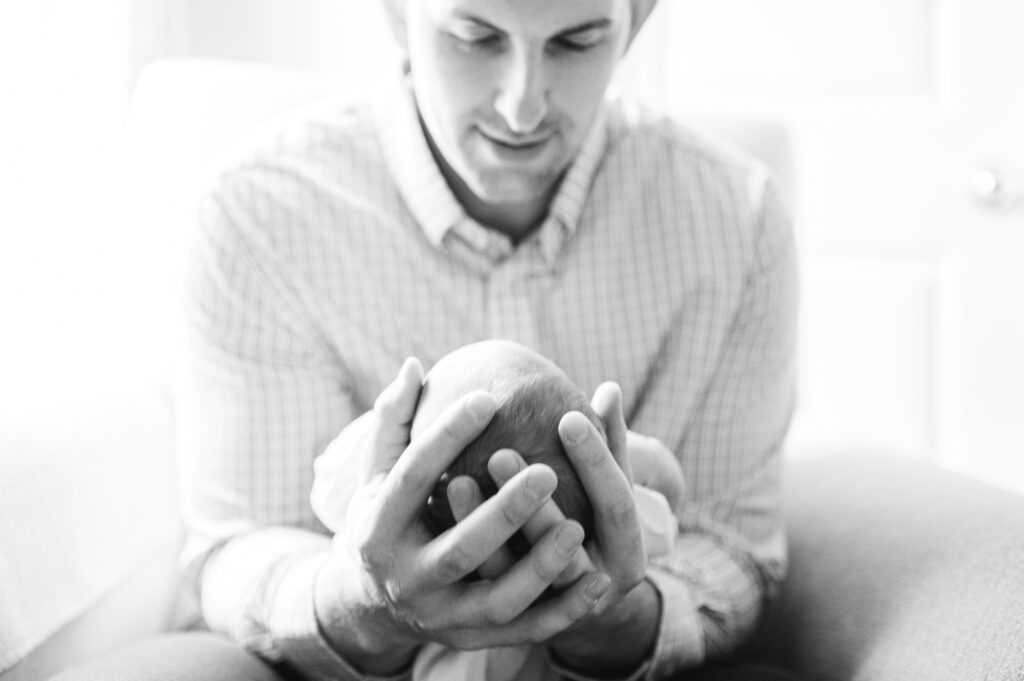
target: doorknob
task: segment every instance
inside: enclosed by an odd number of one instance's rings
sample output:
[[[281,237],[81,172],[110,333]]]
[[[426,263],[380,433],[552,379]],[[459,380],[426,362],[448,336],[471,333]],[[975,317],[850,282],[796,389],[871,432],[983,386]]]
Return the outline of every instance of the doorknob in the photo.
[[[994,168],[980,168],[974,171],[972,182],[972,192],[977,203],[993,210],[1001,210],[1009,208],[1015,204],[1020,197],[1020,188],[1016,178],[1013,174]]]

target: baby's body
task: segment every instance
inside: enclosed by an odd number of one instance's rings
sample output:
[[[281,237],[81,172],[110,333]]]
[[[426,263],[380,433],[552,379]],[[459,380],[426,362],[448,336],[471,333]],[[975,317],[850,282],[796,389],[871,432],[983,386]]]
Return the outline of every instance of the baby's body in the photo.
[[[487,470],[487,462],[495,451],[505,448],[516,450],[528,464],[542,463],[551,467],[559,478],[553,500],[567,517],[581,523],[588,538],[593,531],[593,512],[589,499],[561,443],[557,430],[560,417],[573,409],[586,415],[603,435],[605,425],[591,407],[588,398],[555,364],[522,345],[507,341],[488,340],[464,346],[440,359],[427,374],[411,433],[413,441],[450,404],[470,391],[482,389],[492,393],[498,405],[497,413],[483,433],[463,451],[442,478],[423,513],[425,522],[438,535],[455,523],[446,494],[447,482],[463,474],[475,479],[485,498],[498,489]],[[504,681],[554,678],[540,647],[526,647],[459,651],[429,644],[421,652],[414,668],[413,681]],[[671,480],[660,480],[664,467],[652,465],[650,460],[639,456],[632,464],[635,483],[634,492],[649,559],[668,551],[677,531],[673,508],[679,498],[678,475]],[[524,555],[530,548],[525,538],[517,534],[508,545],[514,555]],[[664,494],[673,497],[670,505]]]

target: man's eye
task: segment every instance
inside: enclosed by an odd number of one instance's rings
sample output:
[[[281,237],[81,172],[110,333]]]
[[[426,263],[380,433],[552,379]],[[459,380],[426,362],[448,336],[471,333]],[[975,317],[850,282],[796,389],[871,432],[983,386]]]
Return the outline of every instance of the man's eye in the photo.
[[[470,47],[486,47],[496,45],[501,38],[493,32],[466,30],[460,31],[451,31],[450,34],[456,41],[462,45]]]
[[[585,51],[594,47],[601,43],[603,39],[603,32],[596,30],[588,30],[562,36],[556,39],[556,43],[562,48],[574,51]]]

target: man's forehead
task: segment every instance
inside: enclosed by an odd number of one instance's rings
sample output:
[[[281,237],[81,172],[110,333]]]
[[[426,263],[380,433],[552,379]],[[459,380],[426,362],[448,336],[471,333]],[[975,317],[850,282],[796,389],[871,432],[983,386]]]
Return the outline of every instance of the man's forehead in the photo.
[[[611,18],[628,17],[630,9],[638,0],[397,0],[403,8],[410,2],[421,3],[427,7],[429,13],[438,16],[465,16],[499,20],[503,17],[543,17],[553,23],[562,23],[566,26],[602,18]]]

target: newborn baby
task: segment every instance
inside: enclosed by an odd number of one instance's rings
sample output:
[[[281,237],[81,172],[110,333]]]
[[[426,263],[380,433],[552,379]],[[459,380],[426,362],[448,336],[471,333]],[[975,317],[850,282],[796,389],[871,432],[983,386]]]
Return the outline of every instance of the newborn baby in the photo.
[[[486,467],[492,454],[503,447],[516,450],[528,464],[544,463],[553,469],[559,481],[552,498],[565,515],[581,524],[587,537],[594,529],[593,509],[580,480],[563,447],[557,429],[562,415],[573,410],[582,412],[605,438],[604,421],[594,412],[587,397],[554,363],[522,345],[507,341],[491,340],[466,345],[441,358],[427,374],[410,434],[413,441],[448,406],[470,391],[482,389],[491,393],[498,405],[495,416],[478,438],[463,450],[439,481],[421,516],[435,534],[440,534],[456,523],[446,495],[447,482],[463,474],[474,478],[486,499],[498,490]],[[542,646],[520,646],[461,652],[430,643],[421,650],[413,669],[413,681],[543,681],[558,678],[545,660]],[[669,501],[655,489],[662,489],[676,504],[681,493],[681,473],[665,477],[664,462],[645,455],[631,460],[635,480],[634,493],[648,558],[667,553],[676,535],[677,523]],[[516,558],[528,553],[530,545],[520,532],[507,542]],[[674,459],[668,465],[679,466]]]
[[[493,340],[466,345],[442,357],[427,374],[411,432],[412,440],[438,417],[444,408],[472,390],[482,389],[491,393],[498,405],[496,414],[480,436],[463,451],[439,481],[423,512],[424,521],[436,535],[456,524],[446,493],[447,482],[463,474],[474,479],[486,499],[498,490],[487,469],[487,463],[493,453],[506,447],[518,452],[528,464],[543,463],[552,468],[559,481],[552,498],[566,517],[578,521],[589,538],[593,531],[593,510],[576,472],[568,459],[558,434],[558,422],[564,414],[573,410],[583,413],[604,437],[604,422],[592,409],[586,395],[552,362],[523,346],[512,342]],[[511,551],[517,558],[529,552],[530,545],[520,532],[507,543]]]

